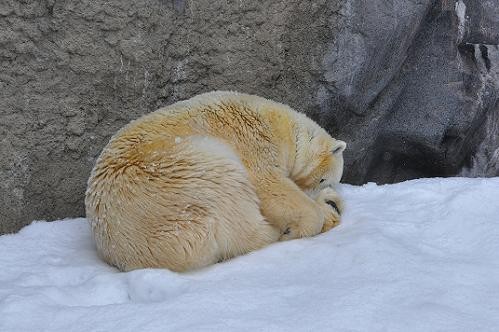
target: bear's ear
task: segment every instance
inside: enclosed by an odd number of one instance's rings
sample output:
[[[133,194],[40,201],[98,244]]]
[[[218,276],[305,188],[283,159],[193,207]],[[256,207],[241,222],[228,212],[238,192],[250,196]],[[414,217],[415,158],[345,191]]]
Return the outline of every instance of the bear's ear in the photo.
[[[336,140],[335,141],[334,145],[333,143],[332,152],[334,154],[338,154],[342,153],[345,149],[346,148],[346,144],[344,141]]]

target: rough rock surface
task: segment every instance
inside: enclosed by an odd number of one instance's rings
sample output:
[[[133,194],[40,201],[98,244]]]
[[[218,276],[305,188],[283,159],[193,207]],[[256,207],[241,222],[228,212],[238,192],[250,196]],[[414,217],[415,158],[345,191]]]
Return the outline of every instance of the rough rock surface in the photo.
[[[214,89],[228,89],[257,94],[286,103],[311,115],[335,136],[348,141],[345,180],[352,183],[397,181],[415,177],[462,174],[475,176],[499,174],[498,123],[499,115],[498,90],[499,43],[498,0],[403,0],[397,1],[325,0],[311,1],[169,0],[105,1],[5,0],[0,3],[0,168],[0,233],[15,231],[33,219],[52,219],[84,215],[83,195],[90,170],[97,155],[113,133],[132,119],[172,102]]]

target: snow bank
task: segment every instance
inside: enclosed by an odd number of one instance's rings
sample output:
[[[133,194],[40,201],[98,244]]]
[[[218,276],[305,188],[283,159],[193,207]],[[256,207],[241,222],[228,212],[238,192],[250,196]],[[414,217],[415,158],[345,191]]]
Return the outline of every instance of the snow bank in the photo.
[[[101,262],[96,254],[85,219],[64,220],[51,223],[36,222],[14,235],[0,236],[0,331],[315,331],[325,330],[344,331],[494,331],[499,327],[499,179],[453,179],[416,180],[393,185],[377,186],[371,183],[361,187],[344,185],[341,189],[347,204],[343,225],[317,237],[276,244],[262,250],[191,274],[178,274],[163,270],[143,270],[121,273]]]

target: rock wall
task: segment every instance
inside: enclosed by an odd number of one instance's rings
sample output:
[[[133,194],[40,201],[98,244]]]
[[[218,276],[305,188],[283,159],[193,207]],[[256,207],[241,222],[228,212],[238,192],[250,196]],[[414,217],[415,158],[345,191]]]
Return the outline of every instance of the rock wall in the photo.
[[[474,176],[498,174],[498,85],[499,0],[478,1],[414,0],[387,1],[335,0],[300,1],[180,0],[97,1],[5,0],[0,3],[0,168],[0,233],[14,231],[35,219],[52,219],[84,215],[83,196],[88,175],[95,159],[111,135],[130,120],[164,105],[210,90],[228,89],[257,94],[286,103],[310,115],[336,136],[347,141],[345,181],[359,184],[367,181],[390,182],[425,176],[443,176],[459,174]]]

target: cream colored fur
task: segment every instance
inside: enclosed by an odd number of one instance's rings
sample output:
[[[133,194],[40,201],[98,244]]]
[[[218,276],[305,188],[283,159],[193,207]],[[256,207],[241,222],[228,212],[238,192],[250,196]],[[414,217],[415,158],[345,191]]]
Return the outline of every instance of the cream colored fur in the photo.
[[[260,97],[232,92],[211,92],[166,107],[135,120],[114,135],[99,157],[89,179],[85,202],[87,216],[90,221],[99,253],[109,263],[124,271],[149,267],[167,268],[176,271],[192,270],[263,247],[276,241],[312,236],[329,229],[339,223],[341,217],[327,202],[332,201],[341,209],[340,199],[332,187],[340,180],[343,169],[343,152],[346,143],[332,138],[312,120],[286,106]]]

